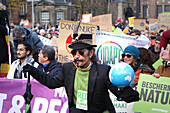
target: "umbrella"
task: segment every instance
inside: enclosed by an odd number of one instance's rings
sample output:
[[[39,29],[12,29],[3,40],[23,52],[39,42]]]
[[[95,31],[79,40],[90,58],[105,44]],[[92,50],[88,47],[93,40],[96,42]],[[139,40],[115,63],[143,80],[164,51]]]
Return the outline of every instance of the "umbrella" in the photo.
[[[33,97],[33,95],[31,93],[31,88],[30,79],[30,75],[29,73],[26,87],[26,92],[24,93],[25,105],[26,103],[25,108],[25,113],[31,113],[31,104],[30,103]],[[26,76],[26,73],[24,73],[24,76]]]

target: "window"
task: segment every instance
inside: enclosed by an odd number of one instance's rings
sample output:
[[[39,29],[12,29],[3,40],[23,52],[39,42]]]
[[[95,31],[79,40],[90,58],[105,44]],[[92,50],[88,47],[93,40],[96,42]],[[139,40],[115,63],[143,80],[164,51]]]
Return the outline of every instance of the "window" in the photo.
[[[24,3],[23,5],[22,3],[21,8],[20,14],[23,15],[24,15]]]
[[[165,5],[164,8],[164,12],[170,12],[170,5]]]
[[[143,5],[143,18],[147,18],[148,16],[148,6],[147,5]]]
[[[64,19],[64,12],[62,11],[58,11],[56,14],[56,23],[59,23],[59,21]]]
[[[159,15],[159,13],[162,13],[162,5],[157,5],[157,18]]]
[[[41,23],[45,23],[43,22],[48,23],[49,23],[49,12],[41,12]]]

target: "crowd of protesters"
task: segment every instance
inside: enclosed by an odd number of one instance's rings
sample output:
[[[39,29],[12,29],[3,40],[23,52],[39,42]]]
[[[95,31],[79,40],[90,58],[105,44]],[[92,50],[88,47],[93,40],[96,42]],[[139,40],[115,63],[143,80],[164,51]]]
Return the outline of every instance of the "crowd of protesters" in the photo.
[[[67,71],[74,65],[77,70],[74,76],[78,77],[78,74],[83,75],[85,74],[86,78],[85,82],[80,84],[83,88],[84,84],[86,86],[85,91],[88,92],[87,88],[90,83],[88,83],[88,77],[92,73],[84,73],[95,70],[94,67],[99,69],[97,72],[99,71],[102,73],[98,73],[98,76],[106,80],[105,82],[99,81],[107,85],[107,89],[104,85],[99,85],[104,90],[102,90],[105,94],[105,102],[101,98],[99,103],[103,102],[104,103],[108,101],[107,105],[102,104],[102,107],[95,103],[99,98],[93,99],[92,103],[88,103],[92,106],[88,106],[89,109],[86,111],[99,111],[105,112],[114,111],[114,108],[111,106],[110,99],[108,99],[108,88],[118,97],[122,97],[125,102],[129,102],[138,101],[139,94],[135,91],[131,89],[137,85],[140,73],[152,75],[158,78],[161,76],[170,77],[170,49],[169,40],[170,30],[165,31],[161,30],[150,33],[148,28],[144,31],[142,30],[134,29],[128,25],[127,19],[124,23],[119,20],[115,23],[115,27],[119,27],[125,34],[133,36],[137,38],[141,38],[140,35],[146,35],[146,40],[150,41],[150,48],[138,48],[132,45],[126,47],[119,62],[123,62],[127,63],[133,67],[135,74],[135,79],[128,88],[123,90],[123,93],[117,92],[116,87],[112,85],[108,82],[108,78],[106,74],[108,74],[110,67],[105,65],[99,65],[96,61],[91,60],[95,55],[94,51],[96,46],[91,44],[82,42],[76,41],[69,46],[73,49],[71,53],[73,57],[74,62],[70,64],[66,64],[62,65],[61,63],[57,62],[58,50],[57,45],[53,47],[54,46],[47,45],[42,41],[45,39],[51,40],[54,38],[58,38],[59,34],[59,25],[52,26],[48,24],[43,23],[42,25],[36,24],[33,29],[27,27],[21,26],[17,26],[11,23],[11,36],[13,39],[13,44],[14,48],[10,50],[14,53],[12,62],[13,62],[8,73],[7,79],[23,79],[28,77],[22,72],[29,72],[36,80],[50,88],[56,88],[61,86],[65,86],[69,97],[69,106],[71,112],[80,112],[84,113],[87,109],[79,110],[75,107],[77,98],[73,97],[70,91],[70,87],[68,81],[71,77],[65,75],[73,72]],[[163,65],[161,65],[156,69],[151,65],[161,58],[163,59]],[[77,92],[79,91],[78,87],[73,89]],[[106,69],[106,71],[101,71],[99,70]],[[82,80],[85,78],[78,78]],[[100,87],[96,87],[97,90]],[[74,96],[78,96],[75,93]],[[100,74],[103,73],[103,76]],[[133,95],[129,94],[133,93]]]
[[[152,65],[153,64],[160,58],[161,48],[162,47],[166,48],[166,47],[169,42],[169,38],[170,30],[168,30],[164,32],[163,30],[155,31],[151,33],[149,33],[149,29],[147,26],[145,31],[143,30],[133,29],[133,27],[130,27],[127,20],[123,22],[121,19],[118,19],[118,21],[116,21],[114,26],[115,28],[117,27],[121,29],[124,33],[128,35],[135,36],[137,40],[138,37],[139,39],[139,36],[143,35],[147,36],[145,38],[150,41],[150,47],[146,49],[147,48],[138,48],[139,52],[139,59],[141,60],[141,64],[144,64],[139,68],[148,68],[146,69],[142,69],[144,70],[149,74],[153,74],[155,70]],[[31,29],[27,27],[14,25],[13,23],[10,24],[11,32],[11,36],[13,39],[13,43],[14,49],[10,52],[14,53],[13,61],[17,59],[17,53],[16,55],[17,49],[17,45],[21,42],[28,42],[34,48],[32,54],[33,58],[38,62],[38,54],[39,54],[42,47],[48,44],[46,44],[42,41],[42,37],[43,38],[50,40],[54,38],[58,38],[59,34],[59,27],[57,23],[55,26],[53,26],[44,22],[41,26],[39,23],[35,24],[33,29]],[[58,54],[58,49],[57,45],[54,47],[53,47],[56,52],[56,54]],[[55,57],[56,61],[57,59],[57,55]],[[149,58],[152,60],[147,60]]]

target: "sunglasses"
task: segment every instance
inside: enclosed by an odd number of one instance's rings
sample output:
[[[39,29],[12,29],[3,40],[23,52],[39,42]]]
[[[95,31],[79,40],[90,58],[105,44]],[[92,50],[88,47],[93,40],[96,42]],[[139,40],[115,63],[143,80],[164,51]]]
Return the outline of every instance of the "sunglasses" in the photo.
[[[78,51],[78,53],[82,56],[84,56],[84,51],[83,50],[72,50],[71,53],[74,57],[75,56],[77,52]]]
[[[124,58],[126,56],[128,58],[129,58],[133,55],[127,54],[122,54],[122,58]]]

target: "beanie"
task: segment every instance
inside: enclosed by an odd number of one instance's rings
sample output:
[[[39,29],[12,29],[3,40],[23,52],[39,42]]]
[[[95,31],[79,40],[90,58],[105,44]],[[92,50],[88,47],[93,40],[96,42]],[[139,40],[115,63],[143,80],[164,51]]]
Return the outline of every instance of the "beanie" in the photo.
[[[134,56],[136,59],[137,60],[139,56],[139,52],[138,48],[134,47],[136,46],[130,45],[128,46],[124,49],[123,54],[128,53],[134,55]]]
[[[13,30],[12,37],[13,35],[13,40],[18,40],[22,38],[23,37],[25,37],[26,33],[25,29],[21,27],[15,27]]]
[[[156,40],[160,41],[161,37],[162,36],[156,36]]]

